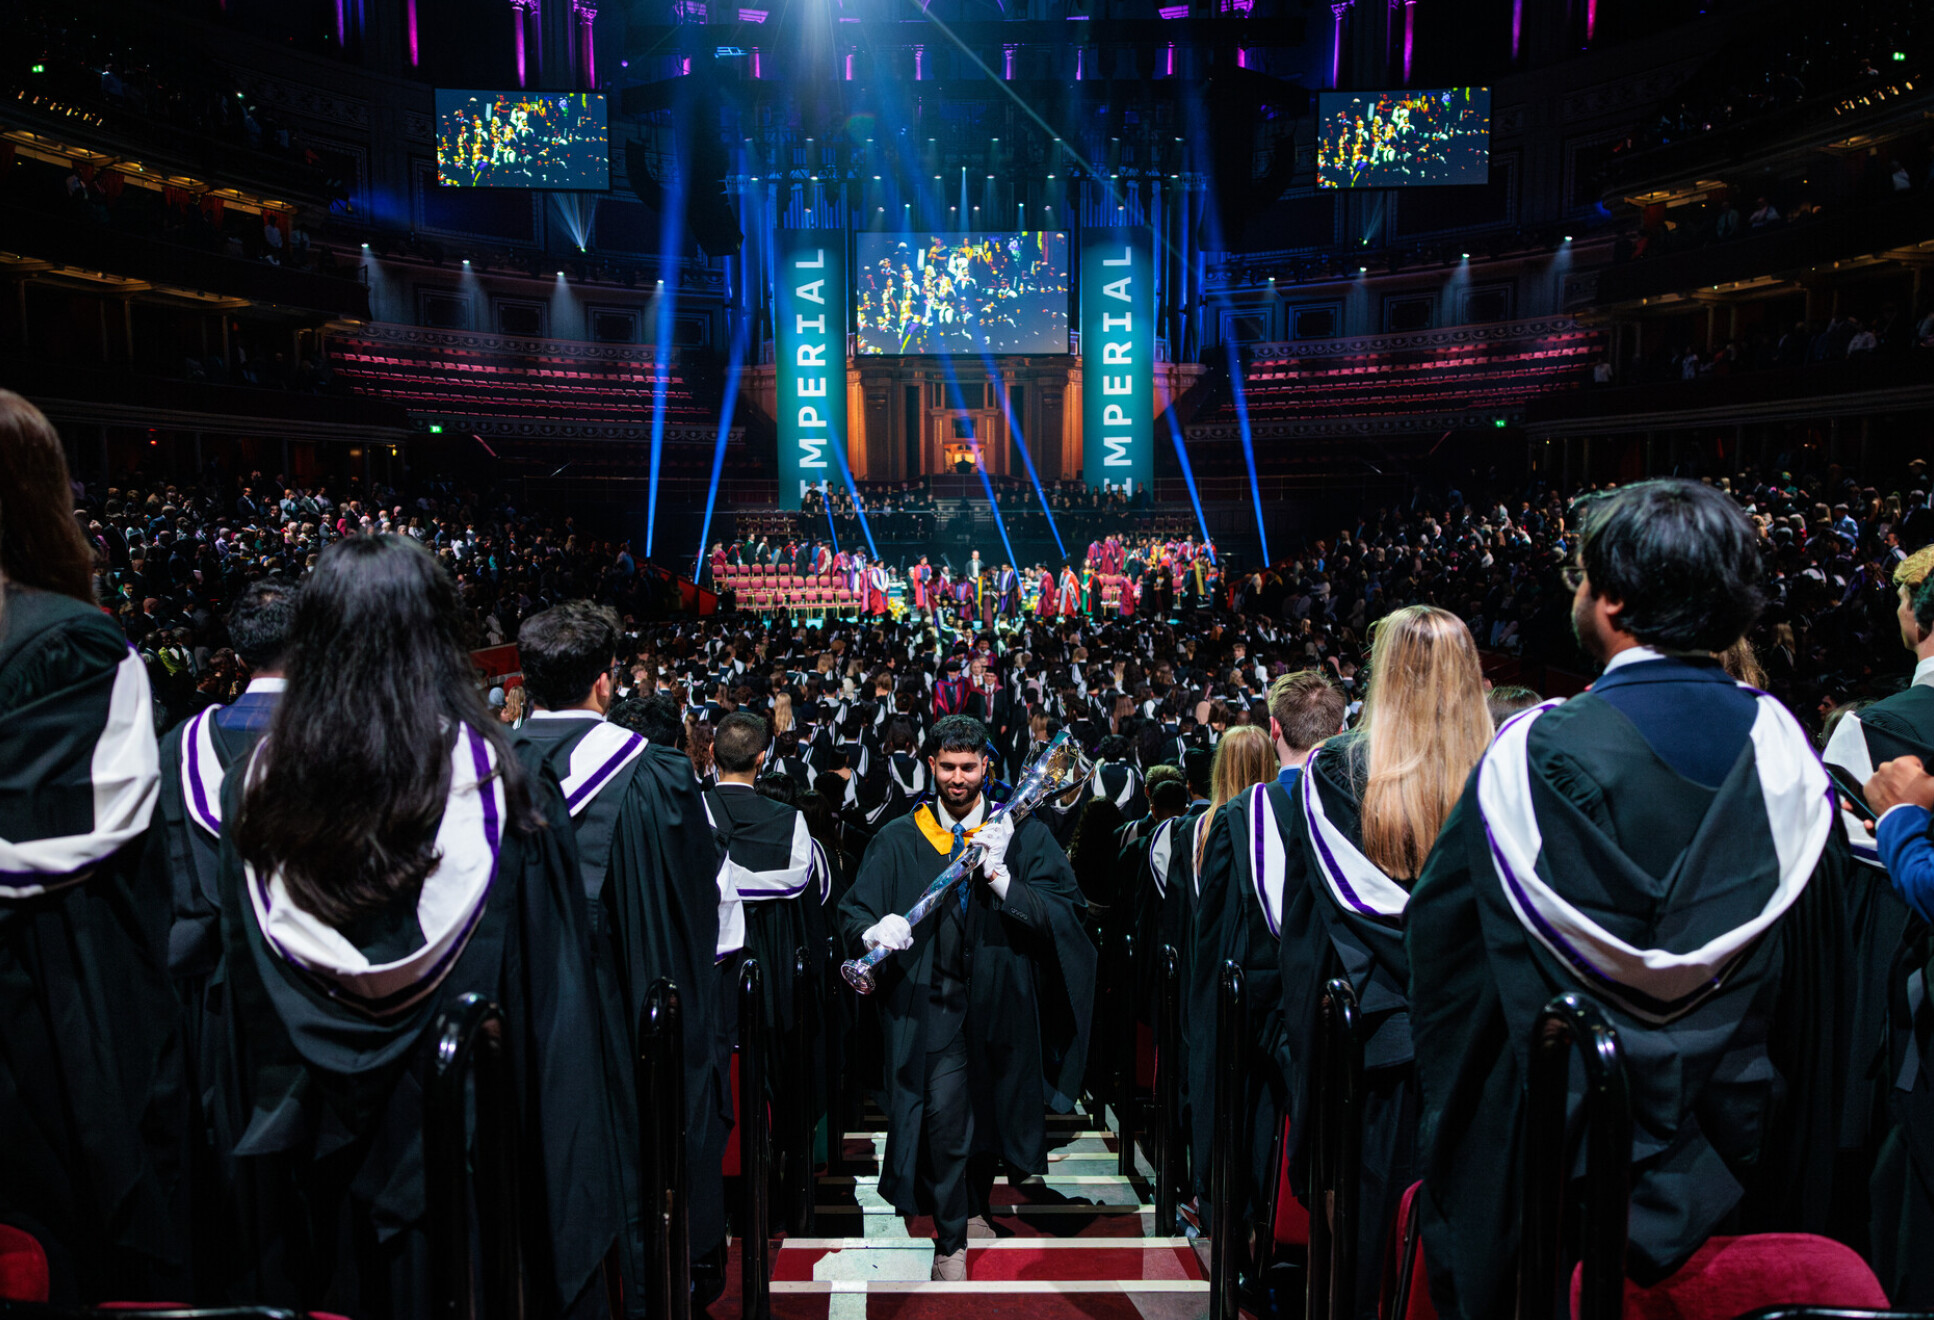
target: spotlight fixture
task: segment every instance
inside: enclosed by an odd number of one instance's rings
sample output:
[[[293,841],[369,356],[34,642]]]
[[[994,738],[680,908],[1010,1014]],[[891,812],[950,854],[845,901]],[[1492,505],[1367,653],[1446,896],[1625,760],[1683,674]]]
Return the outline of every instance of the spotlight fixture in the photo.
[[[1567,243],[1572,242],[1572,236],[1567,234],[1563,236],[1563,241]]]
[[[1360,274],[1367,274],[1367,266],[1360,266],[1358,272]]]
[[[565,279],[565,272],[561,269],[556,272],[556,278],[561,279]]]
[[[364,250],[369,250],[370,244],[366,241],[361,243],[361,248]]]
[[[466,267],[470,267],[471,263],[470,259],[462,259],[462,265]]]
[[[1462,260],[1469,260],[1470,256],[1469,252],[1464,252],[1460,254]]]

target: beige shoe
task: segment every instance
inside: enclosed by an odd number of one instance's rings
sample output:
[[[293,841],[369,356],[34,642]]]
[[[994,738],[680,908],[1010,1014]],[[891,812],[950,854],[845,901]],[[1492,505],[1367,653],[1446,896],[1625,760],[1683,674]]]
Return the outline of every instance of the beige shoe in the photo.
[[[930,1275],[931,1281],[957,1282],[966,1280],[966,1248],[962,1247],[949,1255],[941,1255],[936,1251]]]
[[[998,1236],[985,1216],[976,1215],[967,1220],[966,1235],[968,1239],[992,1239]]]

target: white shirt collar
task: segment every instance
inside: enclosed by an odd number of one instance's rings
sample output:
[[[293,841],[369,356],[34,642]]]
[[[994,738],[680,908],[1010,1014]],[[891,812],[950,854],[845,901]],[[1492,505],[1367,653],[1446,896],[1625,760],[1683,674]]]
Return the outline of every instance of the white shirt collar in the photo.
[[[532,712],[528,717],[533,720],[558,719],[581,719],[602,722],[604,717],[596,712],[581,709],[551,710],[545,709]]]
[[[282,677],[260,677],[249,680],[244,693],[280,693],[286,690],[287,680]]]
[[[1604,673],[1609,674],[1627,665],[1668,658],[1655,649],[1641,645],[1629,648],[1619,653],[1606,663]]]
[[[1934,657],[1929,657],[1918,662],[1914,670],[1910,686],[1930,685],[1934,687]]]
[[[971,832],[982,824],[987,814],[987,798],[984,790],[972,810],[963,818],[956,820],[937,797],[935,801],[935,816],[942,828],[950,832],[956,823],[966,831]]]

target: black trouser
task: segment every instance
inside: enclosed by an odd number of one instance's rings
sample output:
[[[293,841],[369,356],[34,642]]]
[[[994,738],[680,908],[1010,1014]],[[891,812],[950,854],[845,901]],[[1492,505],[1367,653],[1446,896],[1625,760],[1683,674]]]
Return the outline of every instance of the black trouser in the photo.
[[[965,1246],[968,1218],[986,1214],[996,1164],[992,1156],[969,1156],[974,1146],[974,1124],[968,1074],[969,1063],[964,1029],[953,1033],[947,1045],[927,1052],[924,1129],[919,1176],[931,1188],[936,1230],[936,1253],[949,1255]]]

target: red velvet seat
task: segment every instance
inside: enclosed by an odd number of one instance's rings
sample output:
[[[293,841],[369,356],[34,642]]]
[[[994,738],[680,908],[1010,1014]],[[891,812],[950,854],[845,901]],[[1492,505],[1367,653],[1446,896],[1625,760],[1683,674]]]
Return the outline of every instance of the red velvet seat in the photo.
[[[1889,1303],[1877,1279],[1859,1255],[1843,1244],[1815,1235],[1779,1233],[1737,1237],[1715,1237],[1707,1241],[1678,1272],[1652,1288],[1642,1288],[1626,1280],[1623,1309],[1624,1320],[1732,1320],[1761,1308],[1778,1305],[1814,1305],[1841,1308],[1886,1310]],[[1572,1315],[1578,1315],[1582,1265],[1573,1274],[1571,1294]]]
[[[45,1302],[49,1295],[49,1270],[45,1252],[38,1240],[20,1229],[0,1223],[0,1300],[28,1302]]]
[[[1405,1192],[1400,1202],[1397,1220],[1390,1235],[1385,1267],[1384,1287],[1379,1310],[1385,1320],[1437,1320],[1437,1315],[1430,1297],[1421,1234],[1412,1228],[1413,1220],[1419,1211],[1417,1201],[1421,1191],[1421,1183],[1413,1183]],[[1414,1240],[1409,1267],[1407,1299],[1401,1316],[1393,1314],[1404,1242]]]
[[[1289,1154],[1291,1147],[1290,1121],[1286,1118],[1282,1122],[1281,1149],[1273,1229],[1274,1240],[1278,1245],[1308,1247],[1310,1240],[1310,1219],[1308,1211],[1292,1192],[1289,1174]]]

